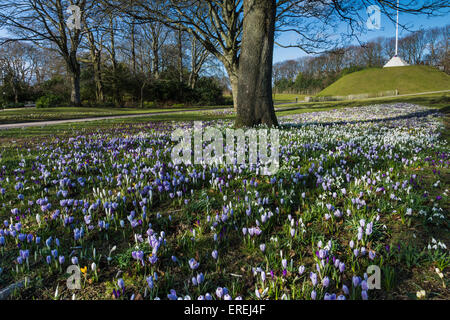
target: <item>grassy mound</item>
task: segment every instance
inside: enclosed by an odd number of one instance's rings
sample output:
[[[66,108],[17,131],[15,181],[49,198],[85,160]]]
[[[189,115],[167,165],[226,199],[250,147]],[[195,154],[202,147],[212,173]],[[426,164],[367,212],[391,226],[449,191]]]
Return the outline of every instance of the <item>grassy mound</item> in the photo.
[[[366,93],[373,94],[385,91],[394,90],[398,90],[400,94],[405,94],[427,92],[445,90],[450,90],[450,76],[434,68],[427,66],[421,66],[417,65],[415,66],[384,68],[372,68],[350,74],[341,78],[318,94],[318,96],[342,96],[354,94],[361,94]]]

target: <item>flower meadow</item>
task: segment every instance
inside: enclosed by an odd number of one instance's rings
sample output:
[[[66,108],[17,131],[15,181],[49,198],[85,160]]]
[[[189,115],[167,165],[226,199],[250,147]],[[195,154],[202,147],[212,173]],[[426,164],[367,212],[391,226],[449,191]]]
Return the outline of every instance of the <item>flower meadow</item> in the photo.
[[[170,156],[175,142],[170,141],[170,133],[177,128],[192,128],[191,122],[152,122],[140,124],[120,124],[111,129],[83,130],[69,136],[56,136],[27,143],[20,148],[3,148],[0,164],[0,290],[25,279],[23,286],[11,293],[9,299],[165,299],[176,300],[295,299],[340,300],[448,298],[447,282],[450,263],[448,223],[449,145],[440,135],[444,127],[439,113],[420,106],[400,103],[290,115],[280,118],[280,170],[273,176],[258,175],[258,166],[217,164],[173,165]],[[77,266],[80,278],[78,290],[67,288],[68,266]],[[379,289],[371,288],[368,266],[377,266],[381,271]],[[228,119],[202,123],[224,130],[233,125]]]

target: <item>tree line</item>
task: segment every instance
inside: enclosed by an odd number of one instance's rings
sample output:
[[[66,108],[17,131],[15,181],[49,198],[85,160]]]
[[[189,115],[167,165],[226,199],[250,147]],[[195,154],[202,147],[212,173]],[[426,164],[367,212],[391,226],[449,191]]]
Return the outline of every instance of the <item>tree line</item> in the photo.
[[[328,86],[344,75],[368,68],[381,68],[395,53],[395,38],[380,37],[361,45],[352,45],[339,48],[314,56],[308,56],[293,60],[282,61],[273,65],[273,82],[274,92],[281,93],[315,94]],[[412,65],[427,65],[436,67],[450,75],[450,24],[446,26],[420,30],[411,33],[399,39],[399,56]]]
[[[0,1],[0,6],[10,14],[2,21],[10,35],[0,42],[0,104],[13,105],[20,105],[25,101],[37,101],[45,105],[61,105],[134,106],[147,107],[170,104],[199,104],[210,105],[226,103],[221,92],[227,88],[227,80],[217,59],[207,51],[197,39],[183,30],[168,27],[160,22],[141,23],[132,17],[115,12],[99,1],[79,1],[74,3],[82,8],[81,29],[70,30],[67,25],[71,16],[66,10],[71,2],[67,1],[38,1]]]

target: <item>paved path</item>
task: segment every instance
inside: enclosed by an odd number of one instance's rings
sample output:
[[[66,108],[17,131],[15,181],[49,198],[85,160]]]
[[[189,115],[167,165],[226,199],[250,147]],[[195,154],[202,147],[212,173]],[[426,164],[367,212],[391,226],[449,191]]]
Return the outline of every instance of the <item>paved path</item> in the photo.
[[[231,109],[232,108],[203,109],[176,110],[172,111],[165,111],[150,113],[132,114],[126,115],[106,116],[85,118],[79,119],[74,119],[56,120],[33,122],[20,123],[4,124],[0,124],[0,130],[17,128],[34,127],[71,123],[105,120],[118,119],[128,118],[149,117],[156,115],[163,115],[177,113],[183,113],[183,114],[195,112],[218,112]],[[296,104],[296,102],[292,102],[288,103],[276,104],[276,106],[286,106]],[[283,108],[277,108],[276,111],[281,110],[286,110]]]
[[[54,120],[49,121],[29,122],[24,123],[0,124],[0,130],[6,129],[19,128],[32,127],[52,125],[71,123],[83,122],[104,120],[119,119],[125,118],[129,118],[148,117],[156,115],[162,115],[176,113],[189,113],[202,111],[207,112],[213,112],[217,111],[228,110],[223,108],[221,109],[198,109],[182,111],[178,110],[174,111],[166,111],[150,113],[133,114],[125,115],[108,116],[94,117],[78,119]]]

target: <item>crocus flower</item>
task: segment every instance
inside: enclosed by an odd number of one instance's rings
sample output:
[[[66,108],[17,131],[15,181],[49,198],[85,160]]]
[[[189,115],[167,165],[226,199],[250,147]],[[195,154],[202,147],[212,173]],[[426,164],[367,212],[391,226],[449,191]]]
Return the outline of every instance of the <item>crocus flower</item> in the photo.
[[[361,286],[362,290],[367,291],[368,289],[368,285],[366,280],[364,280],[361,282]]]
[[[325,289],[326,288],[330,285],[329,284],[330,281],[328,277],[324,277],[322,281],[322,285]]]
[[[344,294],[348,295],[349,294],[349,290],[347,286],[344,284],[342,289],[343,289]]]
[[[362,299],[364,300],[368,300],[368,292],[366,290],[362,290],[361,295]]]
[[[354,287],[356,287],[360,284],[361,280],[361,278],[357,276],[353,276],[352,281]]]
[[[300,266],[298,270],[300,275],[302,275],[303,274],[305,270],[305,266],[301,265],[303,266]]]
[[[333,294],[325,293],[324,300],[336,300],[336,294]]]
[[[264,244],[260,244],[260,249],[264,254],[266,247],[266,245]]]
[[[310,278],[313,286],[316,286],[317,282],[317,274],[312,272],[310,274]]]
[[[194,270],[198,268],[199,267],[199,263],[193,258],[192,257],[189,261],[189,265],[192,270]]]
[[[125,285],[124,281],[121,277],[120,279],[118,279],[117,283],[119,288],[123,291],[124,291]]]
[[[349,243],[350,248],[353,249],[354,245],[354,241],[352,239]]]
[[[223,289],[222,287],[218,287],[216,290],[216,294],[217,298],[221,299],[223,295],[224,294]]]
[[[167,296],[169,300],[178,300],[178,298],[176,294],[176,291],[173,289],[171,289],[169,294]]]

